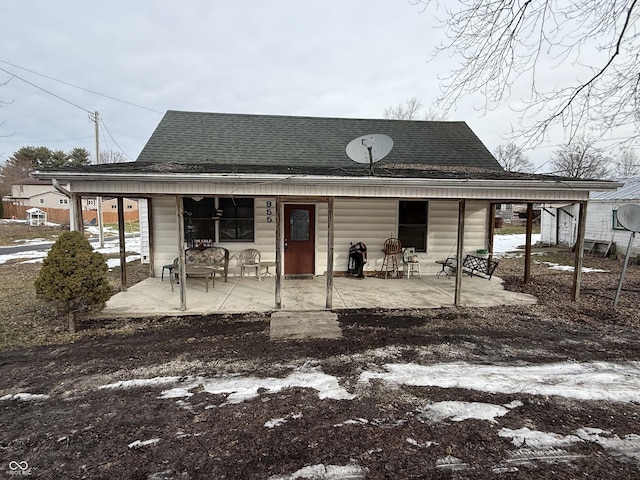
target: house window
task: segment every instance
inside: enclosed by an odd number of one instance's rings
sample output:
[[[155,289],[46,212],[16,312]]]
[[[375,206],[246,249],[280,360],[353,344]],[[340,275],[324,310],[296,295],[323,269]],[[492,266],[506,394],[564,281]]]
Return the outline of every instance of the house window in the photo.
[[[62,204],[68,204],[68,199],[59,199],[59,203]]]
[[[399,214],[398,235],[403,247],[415,247],[416,252],[426,252],[428,202],[424,201],[400,201],[399,208]]]
[[[209,246],[216,242],[254,242],[254,198],[217,198],[217,204],[214,198],[201,198],[197,200],[186,197],[183,199],[184,213],[185,239],[188,247],[196,247],[200,245]],[[222,212],[222,218],[217,222],[213,218],[219,208]],[[219,226],[216,233],[216,222]]]
[[[617,215],[617,209],[612,211],[612,229],[615,230],[627,230],[618,222]]]
[[[132,209],[133,207],[133,205],[127,205],[126,208],[128,209]]]
[[[222,211],[222,218],[219,223],[220,227],[219,236],[219,241],[238,242],[254,242],[254,198],[220,198],[218,206]]]
[[[40,198],[42,199],[39,199],[39,203],[42,204],[44,204],[44,199]]]

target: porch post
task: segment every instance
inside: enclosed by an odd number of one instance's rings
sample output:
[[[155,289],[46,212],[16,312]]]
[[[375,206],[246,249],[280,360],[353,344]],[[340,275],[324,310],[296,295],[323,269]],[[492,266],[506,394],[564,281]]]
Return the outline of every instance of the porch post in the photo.
[[[326,295],[326,309],[331,310],[332,308],[333,271],[334,263],[334,214],[333,210],[334,204],[334,198],[330,196],[327,202],[328,217],[327,232],[328,230],[327,243],[327,272]]]
[[[154,277],[154,268],[155,264],[154,259],[155,252],[154,239],[154,228],[153,224],[152,203],[152,198],[146,198],[147,210],[147,217],[149,249],[149,269],[150,277]],[[142,243],[142,232],[140,232],[141,237],[140,240]]]
[[[126,245],[125,224],[124,217],[124,201],[123,197],[118,197],[117,200],[118,225],[119,233],[119,249],[121,272],[121,291],[127,291],[127,282]]]
[[[83,232],[84,228],[83,218],[82,211],[82,200],[80,195],[73,193],[71,196],[71,205],[72,211],[70,214],[70,230],[75,231]]]
[[[572,297],[573,301],[579,301],[581,282],[581,273],[583,261],[584,240],[586,225],[586,216],[587,202],[584,201],[579,204],[578,228],[577,239],[575,245],[575,261],[573,278]]]
[[[185,267],[186,263],[184,245],[184,211],[182,195],[176,195],[177,224],[178,238],[179,266],[179,272],[180,310],[185,311],[187,310],[186,299],[186,274]]]
[[[276,221],[275,250],[276,254],[275,259],[276,266],[275,289],[275,309],[282,309],[281,293],[282,261],[283,256],[282,247],[281,215],[281,197],[276,195],[275,200]]]
[[[531,241],[533,218],[533,203],[527,203],[526,237],[525,250],[524,280],[525,285],[526,284],[530,283],[531,277],[531,246]]]
[[[463,246],[466,203],[464,199],[459,201],[458,221],[457,242],[455,287],[454,300],[454,305],[459,307],[460,302],[462,279],[462,269],[464,250],[464,244]]]
[[[495,229],[496,207],[496,203],[491,203],[489,211],[488,228],[488,249],[489,259],[493,259],[494,241]]]

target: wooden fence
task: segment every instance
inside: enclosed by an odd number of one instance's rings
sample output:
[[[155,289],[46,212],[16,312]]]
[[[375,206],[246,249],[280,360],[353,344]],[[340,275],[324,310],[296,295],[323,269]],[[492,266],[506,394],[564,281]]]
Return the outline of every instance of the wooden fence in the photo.
[[[69,209],[59,209],[44,207],[35,207],[47,213],[47,221],[53,223],[66,225],[70,224]],[[9,202],[3,202],[3,214],[4,218],[9,218],[26,219],[27,215],[26,210],[34,207],[14,205]],[[110,210],[102,212],[103,224],[117,224],[118,220],[117,211]],[[85,223],[97,223],[97,213],[94,209],[89,211],[83,211],[83,219]],[[138,210],[126,210],[124,213],[124,218],[126,222],[135,221],[139,219],[138,214]]]

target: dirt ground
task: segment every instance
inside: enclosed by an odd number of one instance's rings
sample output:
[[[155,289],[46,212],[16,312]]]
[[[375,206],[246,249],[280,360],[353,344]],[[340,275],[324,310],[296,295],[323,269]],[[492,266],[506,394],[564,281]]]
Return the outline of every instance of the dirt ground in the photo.
[[[558,396],[492,393],[456,388],[401,386],[393,388],[381,381],[358,382],[361,372],[381,369],[385,363],[411,363],[429,365],[460,362],[521,365],[561,362],[640,362],[639,266],[629,266],[618,310],[611,307],[620,273],[621,260],[586,258],[585,266],[604,268],[608,273],[584,273],[580,302],[569,301],[572,274],[535,263],[531,284],[521,282],[522,259],[502,259],[498,271],[508,288],[537,295],[541,305],[484,309],[448,308],[414,311],[352,311],[339,313],[342,339],[269,341],[269,315],[126,319],[81,322],[80,332],[67,343],[11,349],[0,353],[0,478],[95,479],[292,479],[296,478],[439,479],[640,479],[640,452],[635,456],[611,452],[595,442],[578,442],[539,452],[497,434],[500,429],[527,429],[567,436],[582,428],[597,428],[623,439],[640,435],[640,404],[574,399]],[[189,395],[171,398],[161,393],[195,377],[207,380],[227,378],[281,379],[302,367],[334,376],[353,399],[323,398],[312,388],[258,389],[258,397],[232,404],[225,393],[210,393],[200,386],[190,387]],[[421,413],[427,405],[443,401],[481,402],[503,406],[518,400],[522,404],[496,420],[427,421]],[[99,388],[118,381],[156,379],[130,388]],[[20,392],[47,397],[19,397]]]

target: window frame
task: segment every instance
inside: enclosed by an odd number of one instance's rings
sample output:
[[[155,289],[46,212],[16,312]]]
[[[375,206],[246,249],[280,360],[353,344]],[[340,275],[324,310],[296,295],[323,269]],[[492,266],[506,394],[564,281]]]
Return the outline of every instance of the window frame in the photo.
[[[254,197],[216,197],[216,207],[223,210],[223,214],[216,227],[216,236],[219,243],[255,243],[256,231],[255,220],[256,216],[255,212],[256,204]],[[222,234],[223,230],[219,222],[236,222],[235,227],[235,238],[228,237],[222,238]],[[243,238],[241,231],[243,224],[251,224],[250,234],[250,238]],[[228,217],[227,210],[232,207],[235,210],[234,215]],[[240,210],[245,210],[250,215],[240,215]],[[250,202],[250,205],[237,205],[240,203]],[[231,201],[231,206],[224,204],[228,201]]]
[[[612,230],[617,231],[629,231],[625,228],[618,222],[617,217],[617,212],[619,207],[612,210]]]
[[[398,235],[403,247],[415,247],[417,253],[428,253],[428,240],[429,208],[429,202],[425,200],[399,200],[398,205],[398,215],[397,219],[398,231]],[[424,222],[419,223],[413,222],[401,222],[403,206],[407,204],[414,204],[423,206],[424,210]],[[420,227],[423,231],[422,233],[423,237],[424,247],[417,245],[405,245],[402,232],[403,228],[417,228]]]

